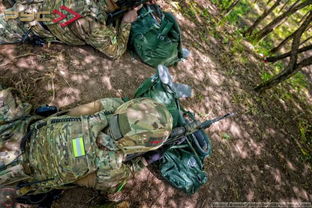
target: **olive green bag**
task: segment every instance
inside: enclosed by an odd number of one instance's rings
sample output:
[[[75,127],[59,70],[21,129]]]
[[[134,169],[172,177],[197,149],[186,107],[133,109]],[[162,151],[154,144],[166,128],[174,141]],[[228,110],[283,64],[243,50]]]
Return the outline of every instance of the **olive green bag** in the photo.
[[[207,182],[207,176],[203,169],[204,169],[204,158],[211,154],[211,143],[207,134],[204,131],[200,130],[193,134],[189,135],[180,143],[173,146],[166,150],[162,159],[155,163],[154,166],[161,176],[174,187],[189,194],[195,193],[201,186]],[[193,113],[186,111],[182,108],[179,102],[179,97],[187,97],[191,95],[191,90],[189,86],[181,84],[173,83],[167,68],[163,66],[158,66],[158,73],[145,81],[136,91],[135,97],[149,97],[165,105],[173,117],[173,127],[180,127],[196,119]]]
[[[158,5],[146,5],[138,11],[139,15],[136,21],[132,23],[129,44],[129,48],[145,63],[151,66],[155,67],[161,64],[168,66],[172,65],[178,62],[183,56],[182,52],[181,43],[181,32],[178,24],[174,16],[170,13],[164,12],[160,9]]]

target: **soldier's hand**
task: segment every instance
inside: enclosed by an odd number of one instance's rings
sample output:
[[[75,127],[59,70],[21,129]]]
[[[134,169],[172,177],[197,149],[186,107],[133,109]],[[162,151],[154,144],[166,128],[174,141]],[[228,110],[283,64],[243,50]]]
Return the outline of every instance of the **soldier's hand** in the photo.
[[[150,0],[150,1],[145,4],[156,4],[157,2],[157,0]]]
[[[122,22],[128,23],[132,23],[132,22],[136,21],[136,20],[138,16],[137,11],[142,8],[143,5],[139,5],[141,6],[136,7],[133,9],[127,12],[124,16]]]

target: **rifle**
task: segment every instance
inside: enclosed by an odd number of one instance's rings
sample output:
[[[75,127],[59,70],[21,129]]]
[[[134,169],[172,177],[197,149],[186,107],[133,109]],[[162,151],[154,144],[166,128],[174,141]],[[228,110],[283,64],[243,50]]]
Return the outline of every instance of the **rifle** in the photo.
[[[109,25],[113,24],[115,20],[124,15],[127,11],[147,2],[151,0],[118,0],[116,3],[119,9],[114,11],[107,14],[107,20],[106,24]]]
[[[224,115],[210,120],[207,120],[203,122],[202,123],[196,120],[187,124],[183,126],[174,128],[166,142],[161,146],[159,151],[164,152],[177,143],[179,143],[181,139],[186,138],[184,137],[190,135],[199,130],[207,129],[208,128],[213,124],[222,120],[226,118],[231,117],[235,115],[235,113],[228,113]],[[136,154],[132,154],[127,156],[125,160],[125,162],[129,161],[137,157],[144,155],[146,153],[138,153]]]

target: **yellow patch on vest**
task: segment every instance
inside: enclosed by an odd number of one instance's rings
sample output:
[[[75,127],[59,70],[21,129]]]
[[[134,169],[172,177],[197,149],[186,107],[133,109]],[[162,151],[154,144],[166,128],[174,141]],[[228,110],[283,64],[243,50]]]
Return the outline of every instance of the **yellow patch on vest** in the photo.
[[[82,137],[78,137],[80,138],[76,138],[72,140],[73,150],[74,156],[77,157],[84,156],[85,154],[84,141]]]

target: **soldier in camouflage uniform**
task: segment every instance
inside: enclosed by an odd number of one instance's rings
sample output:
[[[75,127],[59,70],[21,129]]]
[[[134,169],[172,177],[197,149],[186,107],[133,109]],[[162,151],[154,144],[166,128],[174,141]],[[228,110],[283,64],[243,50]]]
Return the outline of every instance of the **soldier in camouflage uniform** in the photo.
[[[90,45],[107,56],[114,59],[120,57],[126,51],[128,39],[132,22],[136,20],[138,8],[132,10],[125,14],[123,18],[119,21],[117,21],[116,26],[106,25],[107,16],[107,12],[115,10],[117,7],[114,0],[40,0],[17,0],[13,7],[5,11],[7,12],[14,11],[23,12],[31,14],[35,13],[36,14],[41,11],[48,11],[52,13],[53,10],[58,10],[68,14],[59,8],[65,6],[80,14],[82,17],[65,27],[60,26],[60,22],[54,23],[53,20],[59,17],[55,14],[45,14],[43,18],[48,18],[52,21],[43,22],[39,22],[36,20],[29,22],[23,22],[18,19],[13,19],[5,20],[5,15],[0,13],[0,43],[15,43],[20,42],[25,34],[30,31],[30,35],[36,35],[48,42],[56,41],[72,45]],[[68,15],[62,22],[70,20],[74,16]]]
[[[126,102],[118,98],[106,98],[75,108],[65,113],[53,115],[44,119],[34,116],[29,116],[30,105],[21,103],[16,96],[12,96],[11,89],[0,90],[0,146],[1,150],[0,159],[0,186],[10,186],[22,181],[24,185],[18,189],[17,195],[45,193],[53,189],[62,189],[78,185],[106,191],[114,190],[126,181],[132,172],[139,171],[150,162],[142,156],[125,163],[125,159],[128,155],[145,152],[157,149],[166,141],[172,129],[172,117],[168,110],[162,105],[150,99],[144,98],[136,99]],[[21,145],[22,151],[19,147],[21,140],[26,141],[25,145]],[[29,132],[26,135],[26,127],[30,124]]]

